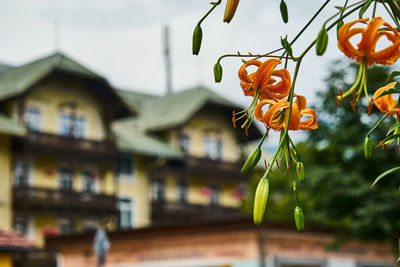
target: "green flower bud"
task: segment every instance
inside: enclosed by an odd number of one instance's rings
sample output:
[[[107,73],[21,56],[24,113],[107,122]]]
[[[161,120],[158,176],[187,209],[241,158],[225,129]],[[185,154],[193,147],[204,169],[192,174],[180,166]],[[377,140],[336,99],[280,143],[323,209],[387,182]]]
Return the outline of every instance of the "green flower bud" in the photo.
[[[299,206],[297,206],[294,211],[294,217],[297,230],[300,233],[304,232],[304,214],[302,210]]]
[[[259,161],[262,153],[260,148],[258,146],[257,149],[252,152],[247,159],[241,170],[241,172],[244,176],[246,174],[251,170],[252,170]]]
[[[222,78],[222,76],[223,70],[221,65],[218,60],[218,62],[214,65],[213,71],[214,69],[214,74],[215,82],[217,83],[221,82]]]
[[[305,179],[305,173],[304,164],[302,162],[298,162],[296,168],[296,170],[299,182],[303,183]]]
[[[197,24],[197,25],[194,30],[193,34],[192,47],[192,51],[193,55],[198,55],[200,50],[202,39],[202,30],[200,24]]]
[[[286,23],[288,22],[288,12],[286,3],[282,0],[280,4],[280,10],[282,18],[285,24]]]
[[[364,146],[364,151],[365,157],[366,159],[370,159],[372,155],[372,140],[368,135],[365,139]]]
[[[319,33],[316,40],[316,54],[320,56],[323,55],[326,50],[328,42],[328,34],[324,26]]]
[[[266,178],[262,178],[259,183],[256,190],[254,203],[253,218],[255,224],[261,224],[263,220],[268,197],[269,187],[269,180]]]

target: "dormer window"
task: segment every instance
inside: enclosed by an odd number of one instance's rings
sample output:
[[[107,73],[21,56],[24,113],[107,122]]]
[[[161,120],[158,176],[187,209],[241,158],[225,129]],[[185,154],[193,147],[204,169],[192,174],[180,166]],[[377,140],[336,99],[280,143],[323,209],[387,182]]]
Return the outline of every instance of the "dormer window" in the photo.
[[[85,135],[85,126],[86,122],[84,117],[73,114],[61,113],[60,116],[60,135],[73,137],[78,138],[83,138]]]
[[[38,131],[40,128],[40,124],[41,116],[40,111],[38,108],[34,107],[28,107],[26,110],[25,115],[25,119],[26,127],[30,130],[34,131]]]

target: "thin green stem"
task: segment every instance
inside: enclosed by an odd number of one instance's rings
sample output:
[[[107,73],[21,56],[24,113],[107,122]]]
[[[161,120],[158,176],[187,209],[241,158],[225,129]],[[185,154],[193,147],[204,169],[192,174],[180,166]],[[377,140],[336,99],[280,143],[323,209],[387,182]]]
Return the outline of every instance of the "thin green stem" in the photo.
[[[389,10],[389,9],[383,0],[382,5],[383,5],[387,12],[390,16],[396,25],[398,29],[399,27],[400,29],[400,24],[397,18],[394,14],[393,15],[391,10]]]
[[[199,20],[198,25],[200,25],[211,12],[222,2],[222,0],[218,0],[218,1],[214,3],[212,8]]]
[[[374,1],[374,6],[372,16],[373,19],[375,17],[377,4],[377,0]]]
[[[297,150],[295,145],[292,140],[289,136],[288,134],[289,140],[296,154],[296,156],[298,160],[299,161],[301,162],[300,154],[299,154],[298,150]]]
[[[261,148],[261,146],[263,143],[265,139],[268,134],[268,131],[266,131],[266,132],[260,141],[259,145],[258,143],[258,148]]]
[[[372,132],[388,117],[388,115],[386,115],[380,119],[374,126],[367,134],[366,136],[369,137]]]

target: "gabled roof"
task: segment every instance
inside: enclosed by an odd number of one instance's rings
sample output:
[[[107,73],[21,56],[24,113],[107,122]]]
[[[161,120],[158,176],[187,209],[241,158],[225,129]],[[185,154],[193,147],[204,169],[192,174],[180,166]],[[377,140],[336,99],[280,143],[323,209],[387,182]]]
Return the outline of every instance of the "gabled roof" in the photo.
[[[175,127],[183,124],[187,121],[207,103],[212,103],[231,108],[233,108],[237,106],[206,88],[202,87],[192,89],[172,94],[162,97],[154,98],[143,104],[141,115],[136,122],[140,128],[151,131],[156,131]]]
[[[25,92],[42,79],[54,71],[61,71],[82,76],[87,78],[97,83],[95,87],[103,92],[107,92],[107,97],[103,97],[112,102],[114,108],[119,110],[115,111],[118,117],[129,115],[132,115],[132,111],[127,106],[125,102],[120,99],[113,89],[104,78],[68,57],[61,53],[56,53],[24,65],[12,68],[0,73],[0,101],[9,99],[17,96]]]
[[[115,88],[116,93],[124,100],[131,110],[140,113],[141,110],[146,103],[154,99],[156,99],[160,97],[160,96],[135,91],[119,89]]]
[[[117,122],[113,126],[113,131],[116,135],[117,145],[118,149],[123,152],[138,153],[138,154],[147,155],[170,158],[182,158],[183,156],[182,152],[174,148],[170,145],[161,139],[157,138],[137,129],[129,120],[126,120]]]

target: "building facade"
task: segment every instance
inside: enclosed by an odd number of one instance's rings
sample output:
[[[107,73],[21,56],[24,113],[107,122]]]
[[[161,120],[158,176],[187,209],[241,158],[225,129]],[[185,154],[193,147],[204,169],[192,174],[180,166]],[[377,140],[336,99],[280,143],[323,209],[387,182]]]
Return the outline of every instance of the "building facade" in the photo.
[[[127,229],[179,219],[198,218],[228,214],[237,214],[246,183],[240,172],[242,161],[241,152],[244,142],[261,137],[256,129],[249,132],[249,137],[243,137],[243,132],[234,130],[230,122],[232,110],[238,108],[225,99],[204,88],[198,88],[161,97],[115,89],[102,77],[61,53],[57,53],[24,65],[16,67],[1,65],[0,72],[0,163],[2,174],[0,217],[0,228],[15,230],[32,238],[38,247],[43,247],[45,235],[65,235],[93,230],[102,225],[109,230]]]

